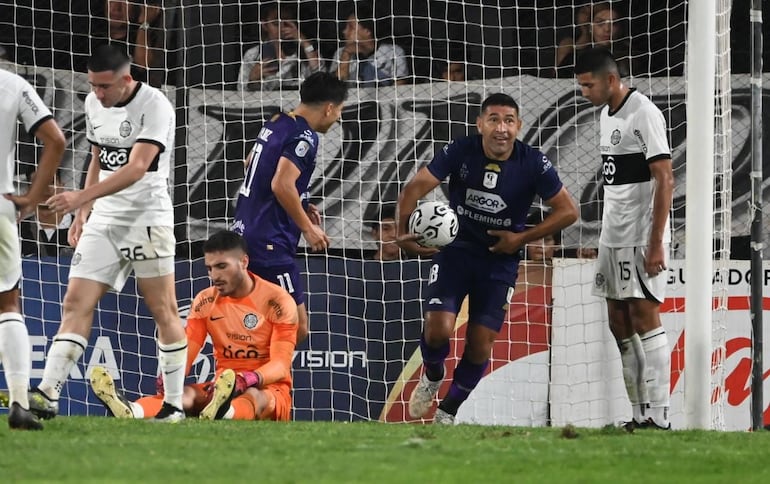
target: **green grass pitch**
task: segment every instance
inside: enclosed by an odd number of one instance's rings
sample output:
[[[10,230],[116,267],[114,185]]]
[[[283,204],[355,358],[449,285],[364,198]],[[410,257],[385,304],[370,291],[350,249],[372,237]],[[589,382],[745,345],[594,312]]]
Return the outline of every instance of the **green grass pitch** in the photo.
[[[178,425],[97,417],[59,417],[46,423],[44,432],[9,431],[5,416],[0,416],[0,482],[196,482],[425,483],[507,483],[594,482],[631,483],[761,483],[770,482],[770,432],[742,433],[729,432],[638,430],[630,434],[617,429],[575,429],[574,435],[559,428],[516,428],[463,425],[448,427],[406,424],[311,422],[279,423],[187,420]]]

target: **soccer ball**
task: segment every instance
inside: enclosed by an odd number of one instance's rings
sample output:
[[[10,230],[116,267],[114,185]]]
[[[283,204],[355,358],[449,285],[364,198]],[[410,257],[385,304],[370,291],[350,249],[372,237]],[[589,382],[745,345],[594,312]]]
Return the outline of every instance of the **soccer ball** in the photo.
[[[418,235],[417,242],[424,247],[435,248],[439,248],[449,244],[454,240],[458,232],[459,226],[457,217],[455,213],[446,203],[434,201],[422,203],[414,210],[410,216],[408,224],[409,232]]]

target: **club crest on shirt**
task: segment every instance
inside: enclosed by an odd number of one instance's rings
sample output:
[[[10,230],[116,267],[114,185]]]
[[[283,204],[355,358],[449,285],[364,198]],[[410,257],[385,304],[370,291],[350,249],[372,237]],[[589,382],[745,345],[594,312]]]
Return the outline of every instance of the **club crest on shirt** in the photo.
[[[605,276],[601,273],[596,273],[594,283],[597,288],[600,288],[604,286],[605,282]]]
[[[243,322],[245,328],[250,330],[255,328],[257,325],[259,321],[258,317],[254,314],[253,313],[249,313],[244,317]]]
[[[120,136],[124,138],[128,137],[131,133],[132,129],[132,125],[131,124],[128,120],[125,120],[120,124],[119,131]]]
[[[611,134],[610,141],[612,145],[616,145],[620,143],[621,139],[621,133],[619,129],[615,129]]]
[[[485,171],[483,181],[483,186],[487,188],[492,189],[496,187],[498,180],[498,174],[494,172],[490,171]]]

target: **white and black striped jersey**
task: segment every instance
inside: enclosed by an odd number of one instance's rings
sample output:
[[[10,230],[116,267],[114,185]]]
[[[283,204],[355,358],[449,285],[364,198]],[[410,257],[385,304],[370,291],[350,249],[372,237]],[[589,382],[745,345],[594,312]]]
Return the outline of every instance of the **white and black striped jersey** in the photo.
[[[150,143],[158,146],[160,152],[152,162],[143,177],[133,184],[116,193],[95,200],[89,222],[111,225],[132,226],[173,226],[173,209],[168,186],[171,153],[174,147],[175,119],[173,107],[164,94],[154,87],[138,82],[136,88],[126,102],[107,108],[103,107],[93,92],[88,95],[85,102],[87,139],[100,150],[99,159],[91,161],[100,163],[99,181],[104,180],[128,163],[130,152],[136,143]]]
[[[604,202],[600,243],[608,247],[647,246],[652,223],[653,198],[655,189],[655,181],[651,176],[649,164],[656,161],[671,158],[664,116],[660,110],[644,95],[632,89],[615,112],[610,112],[608,105],[602,109],[600,123],[602,167],[604,187]],[[670,224],[667,219],[663,242],[670,242]]]
[[[16,74],[0,69],[0,194],[14,193],[14,186],[13,181],[16,161],[15,156],[15,151],[17,139],[17,121],[21,121],[28,133],[33,134],[40,125],[52,117],[51,112],[45,105],[33,87],[25,80]]]

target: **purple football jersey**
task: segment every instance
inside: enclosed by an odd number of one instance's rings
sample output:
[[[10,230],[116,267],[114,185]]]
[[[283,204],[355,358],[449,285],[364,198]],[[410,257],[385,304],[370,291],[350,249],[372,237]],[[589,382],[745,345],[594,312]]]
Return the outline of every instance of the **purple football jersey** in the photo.
[[[295,186],[305,208],[308,203],[308,187],[310,178],[314,170],[319,136],[309,126],[304,118],[288,113],[281,113],[276,115],[262,127],[253,146],[251,161],[246,170],[244,181],[239,191],[232,230],[242,235],[248,244],[250,259],[262,266],[269,266],[293,263],[301,233],[299,228],[283,208],[273,193],[271,185],[280,157],[286,157],[301,171]]]

